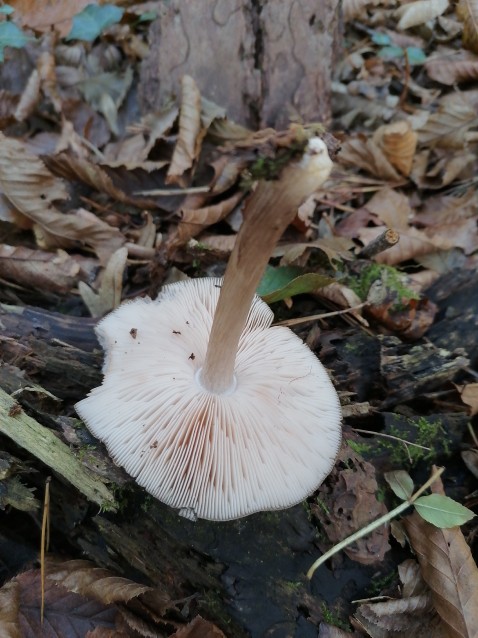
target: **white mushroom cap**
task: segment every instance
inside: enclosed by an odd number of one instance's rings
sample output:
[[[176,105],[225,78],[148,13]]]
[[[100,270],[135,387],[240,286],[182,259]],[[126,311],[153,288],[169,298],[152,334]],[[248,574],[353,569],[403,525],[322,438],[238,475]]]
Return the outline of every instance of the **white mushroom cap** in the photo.
[[[155,302],[147,298],[125,303],[99,323],[97,333],[106,353],[103,384],[75,407],[93,433],[105,443],[112,457],[152,495],[186,515],[219,521],[239,518],[258,511],[281,509],[297,504],[315,490],[331,470],[340,442],[341,416],[338,398],[325,369],[308,347],[289,328],[271,327],[273,312],[256,296],[240,341],[235,368],[235,387],[222,394],[215,394],[201,388],[200,375],[222,280],[209,278],[185,281],[166,286]]]

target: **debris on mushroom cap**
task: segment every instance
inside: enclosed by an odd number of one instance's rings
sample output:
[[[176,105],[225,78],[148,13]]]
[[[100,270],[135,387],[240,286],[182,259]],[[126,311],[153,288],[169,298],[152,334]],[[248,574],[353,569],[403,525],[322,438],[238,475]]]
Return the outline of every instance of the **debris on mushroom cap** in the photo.
[[[97,333],[106,353],[103,384],[75,407],[93,433],[105,443],[113,458],[150,493],[161,501],[192,516],[213,520],[230,520],[263,510],[283,509],[298,503],[315,490],[331,470],[340,442],[340,408],[338,398],[325,369],[305,344],[288,328],[271,326],[273,314],[266,304],[255,297],[240,342],[236,362],[234,387],[222,394],[215,394],[201,388],[200,375],[222,279],[207,278],[185,281],[166,286],[155,302],[148,298],[125,303],[99,323]]]

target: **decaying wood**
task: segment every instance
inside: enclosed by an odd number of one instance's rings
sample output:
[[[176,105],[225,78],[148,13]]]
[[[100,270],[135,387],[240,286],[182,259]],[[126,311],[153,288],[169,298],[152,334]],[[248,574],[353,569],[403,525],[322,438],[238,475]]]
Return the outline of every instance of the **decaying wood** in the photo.
[[[150,54],[143,64],[141,74],[142,103],[145,111],[160,109],[171,96],[178,93],[181,77],[186,74],[191,75],[197,83],[202,95],[226,108],[230,119],[254,127],[274,126],[285,127],[291,118],[307,121],[328,121],[330,117],[331,72],[338,32],[338,0],[279,2],[275,0],[230,0],[218,3],[214,0],[198,0],[192,3],[173,0],[161,3],[161,15],[151,28],[151,45]]]

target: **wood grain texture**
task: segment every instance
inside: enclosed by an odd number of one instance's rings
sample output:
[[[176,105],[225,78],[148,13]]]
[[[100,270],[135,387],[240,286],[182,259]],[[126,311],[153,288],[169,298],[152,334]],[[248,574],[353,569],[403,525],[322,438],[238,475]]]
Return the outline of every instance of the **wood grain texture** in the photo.
[[[327,121],[330,117],[330,87],[339,33],[339,0],[219,0],[197,0],[193,3],[172,0],[160,3],[160,17],[152,25],[150,34],[151,52],[142,64],[140,94],[144,109],[159,109],[171,95],[178,94],[182,75],[189,74],[194,78],[202,95],[226,108],[229,118],[254,128],[267,126],[284,127],[292,117],[307,121]]]

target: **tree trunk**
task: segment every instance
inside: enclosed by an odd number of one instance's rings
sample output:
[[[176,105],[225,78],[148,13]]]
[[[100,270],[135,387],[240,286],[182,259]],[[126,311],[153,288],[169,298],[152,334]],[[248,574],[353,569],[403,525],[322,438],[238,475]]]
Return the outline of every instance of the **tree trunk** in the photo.
[[[331,76],[338,45],[339,21],[339,0],[223,0],[197,0],[190,2],[173,0],[161,3],[161,15],[152,25],[150,34],[151,52],[142,64],[141,97],[144,111],[159,110],[173,94],[178,94],[181,76],[190,74],[197,83],[202,95],[226,108],[229,117],[239,123],[255,128],[271,126],[282,129],[291,120],[330,122]]]

